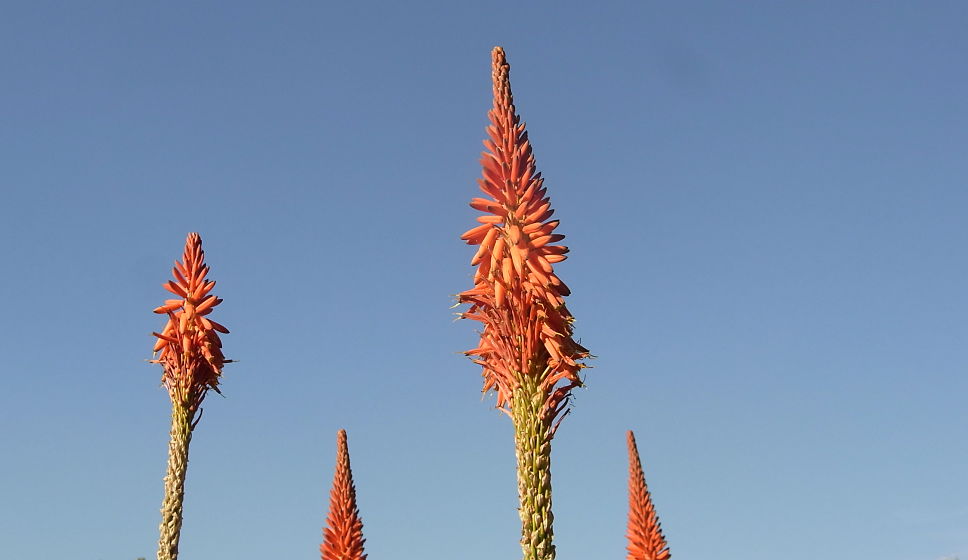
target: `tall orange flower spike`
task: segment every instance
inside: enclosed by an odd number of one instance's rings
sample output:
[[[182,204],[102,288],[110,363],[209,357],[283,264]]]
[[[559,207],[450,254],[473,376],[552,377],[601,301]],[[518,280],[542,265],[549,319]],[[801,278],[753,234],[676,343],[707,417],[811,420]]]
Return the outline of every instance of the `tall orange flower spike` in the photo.
[[[356,503],[356,492],[351,471],[346,432],[342,429],[338,431],[336,468],[330,496],[330,508],[327,518],[327,524],[323,532],[324,539],[320,549],[322,560],[365,560],[367,556],[363,551],[365,539],[362,534],[363,526]]]
[[[153,350],[159,355],[152,361],[163,366],[162,383],[167,389],[172,402],[171,424],[167,473],[165,479],[165,494],[161,509],[162,517],[157,560],[177,560],[183,513],[184,492],[189,450],[192,432],[200,417],[199,408],[208,390],[218,391],[218,383],[224,364],[230,361],[223,357],[218,332],[228,333],[228,329],[206,317],[222,300],[209,293],[216,283],[205,279],[210,268],[205,264],[200,236],[192,232],[187,238],[182,261],[176,261],[173,270],[174,280],[162,285],[179,298],[168,300],[154,312],[168,315],[168,321],[161,333],[152,333],[158,338]]]
[[[572,338],[573,318],[563,301],[570,291],[554,272],[553,265],[566,259],[567,247],[555,244],[565,236],[554,233],[559,221],[550,219],[553,213],[540,173],[536,173],[535,162],[525,125],[516,113],[510,88],[509,67],[503,49],[496,47],[492,52],[493,101],[482,160],[483,176],[478,183],[485,197],[471,200],[471,207],[484,213],[476,219],[481,224],[460,236],[469,244],[480,246],[470,263],[477,267],[473,288],[458,294],[459,302],[471,305],[461,316],[484,324],[477,348],[464,352],[483,368],[483,391],[495,390],[498,408],[509,414],[514,424],[522,551],[525,560],[555,560],[552,525],[550,459],[552,438],[567,409],[571,391],[582,384],[579,373],[589,352]]]
[[[205,280],[210,268],[205,264],[200,235],[191,232],[187,238],[182,261],[176,261],[172,270],[173,279],[162,286],[179,298],[166,300],[164,304],[153,311],[159,314],[167,314],[169,319],[161,333],[152,333],[158,338],[153,350],[160,353],[153,362],[162,364],[164,369],[162,381],[173,401],[187,407],[193,416],[209,388],[218,392],[218,385],[223,366],[228,362],[222,354],[222,345],[218,333],[229,333],[226,328],[208,317],[214,307],[224,301],[209,293],[215,285],[215,281]]]
[[[578,373],[585,366],[579,362],[590,354],[572,338],[573,318],[563,302],[570,291],[555,273],[553,265],[566,259],[567,247],[555,244],[565,237],[554,232],[560,221],[550,219],[553,213],[540,172],[536,172],[535,160],[524,124],[516,113],[509,82],[509,66],[502,48],[495,47],[492,54],[493,106],[488,115],[490,121],[482,155],[483,177],[477,181],[486,198],[474,198],[469,206],[485,213],[476,219],[481,224],[460,236],[469,244],[480,246],[470,263],[477,267],[473,288],[458,295],[459,302],[472,305],[461,317],[484,323],[479,346],[467,352],[483,369],[484,391],[493,390],[497,392],[497,406],[509,413],[514,392],[526,376],[546,397],[542,410],[550,418],[563,418],[571,390],[583,384]]]
[[[645,480],[633,432],[628,430],[627,439],[630,465],[629,470],[629,512],[627,533],[628,545],[628,551],[627,560],[668,560],[671,555],[669,548],[661,530],[661,526],[649,493]]]

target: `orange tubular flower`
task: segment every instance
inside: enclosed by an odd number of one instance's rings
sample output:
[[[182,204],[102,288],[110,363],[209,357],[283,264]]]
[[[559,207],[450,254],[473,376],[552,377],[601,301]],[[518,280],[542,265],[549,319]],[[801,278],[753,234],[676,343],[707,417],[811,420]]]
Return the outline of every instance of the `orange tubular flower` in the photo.
[[[671,556],[670,550],[662,533],[660,524],[646,484],[633,432],[628,430],[627,439],[630,465],[629,470],[629,512],[627,532],[628,546],[627,560],[668,560]]]
[[[365,560],[367,556],[363,551],[364,539],[362,533],[363,526],[356,503],[356,492],[351,471],[346,432],[341,429],[338,433],[338,443],[336,467],[330,498],[330,508],[323,534],[324,539],[320,549],[322,560]]]
[[[169,319],[161,333],[153,333],[158,339],[153,350],[160,353],[153,363],[160,363],[164,368],[162,383],[167,389],[173,402],[186,406],[193,417],[209,388],[218,392],[218,383],[224,364],[231,361],[224,358],[218,333],[229,333],[225,327],[207,317],[215,306],[224,301],[209,293],[216,283],[205,279],[210,268],[205,264],[200,235],[192,232],[187,238],[182,261],[176,261],[172,271],[174,280],[163,284],[164,288],[179,298],[167,300],[153,312],[168,315]]]
[[[566,259],[567,247],[555,244],[565,236],[553,233],[560,221],[550,219],[553,214],[541,174],[536,172],[535,162],[525,125],[516,113],[509,82],[509,67],[503,49],[496,47],[492,53],[493,107],[489,112],[488,139],[483,141],[487,151],[482,153],[483,175],[478,184],[487,198],[473,198],[470,206],[485,213],[476,219],[481,224],[460,236],[470,245],[480,245],[470,264],[477,266],[473,288],[458,295],[459,301],[472,305],[461,317],[483,322],[480,346],[465,353],[483,367],[484,391],[496,390],[498,407],[510,412],[512,396],[524,377],[529,377],[547,397],[542,408],[550,418],[563,418],[571,390],[582,385],[579,372],[589,352],[572,338],[573,318],[562,299],[571,292],[554,272],[553,265]]]

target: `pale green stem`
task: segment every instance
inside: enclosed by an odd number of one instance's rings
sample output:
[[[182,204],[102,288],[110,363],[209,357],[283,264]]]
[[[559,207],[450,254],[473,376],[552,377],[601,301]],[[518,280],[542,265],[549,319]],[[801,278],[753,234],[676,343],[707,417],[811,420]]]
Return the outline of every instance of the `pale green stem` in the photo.
[[[185,478],[187,470],[189,445],[192,433],[191,416],[187,407],[173,402],[167,471],[165,479],[165,494],[161,510],[162,518],[157,556],[157,560],[177,560],[179,539],[182,523]]]
[[[555,549],[553,542],[553,515],[551,509],[551,484],[550,461],[552,429],[544,409],[545,396],[533,379],[522,375],[521,385],[515,390],[512,401],[512,415],[515,428],[515,437],[517,464],[517,473],[520,507],[519,511],[522,523],[522,534],[521,543],[524,560],[555,560]]]

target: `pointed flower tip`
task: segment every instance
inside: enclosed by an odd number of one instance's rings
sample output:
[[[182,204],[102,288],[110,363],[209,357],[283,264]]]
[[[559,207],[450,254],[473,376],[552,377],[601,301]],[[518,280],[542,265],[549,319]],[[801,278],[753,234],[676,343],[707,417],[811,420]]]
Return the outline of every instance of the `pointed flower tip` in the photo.
[[[637,443],[634,434],[633,430],[627,430],[627,445],[630,473],[630,477],[635,478],[641,478],[644,485],[644,475],[637,447]]]
[[[661,527],[644,475],[633,432],[629,429],[627,436],[629,455],[629,510],[627,530],[627,560],[668,560],[671,555],[668,544],[662,532]]]
[[[491,64],[493,100],[495,109],[500,109],[508,111],[512,113],[506,117],[516,119],[509,79],[510,66],[507,61],[505,51],[499,45],[492,50],[492,66]]]
[[[323,533],[323,542],[320,547],[322,560],[365,560],[364,545],[365,540],[362,533],[363,527],[356,501],[356,494],[346,442],[346,430],[340,429],[337,434],[337,458],[333,482],[330,493],[330,507]]]

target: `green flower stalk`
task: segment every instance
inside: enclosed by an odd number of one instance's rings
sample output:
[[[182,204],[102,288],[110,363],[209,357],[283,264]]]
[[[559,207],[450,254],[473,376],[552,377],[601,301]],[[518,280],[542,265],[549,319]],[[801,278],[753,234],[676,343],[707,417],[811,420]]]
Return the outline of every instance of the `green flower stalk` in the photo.
[[[151,361],[163,366],[162,383],[167,389],[172,402],[171,425],[167,473],[165,479],[165,494],[161,509],[162,517],[157,560],[177,560],[183,513],[184,489],[192,431],[200,418],[200,406],[209,389],[219,391],[218,384],[224,364],[231,361],[224,358],[218,333],[229,333],[226,328],[207,317],[222,300],[209,293],[216,283],[205,279],[209,269],[205,262],[199,234],[193,233],[188,236],[181,263],[177,260],[172,272],[175,279],[162,286],[179,298],[168,300],[154,312],[168,315],[168,321],[161,333],[152,333],[158,338],[154,347],[157,357]]]
[[[554,560],[550,465],[551,441],[562,418],[567,414],[571,391],[583,384],[579,374],[589,353],[572,336],[573,318],[563,300],[571,292],[555,273],[553,265],[566,259],[567,247],[555,244],[565,236],[553,233],[560,222],[554,220],[541,175],[537,173],[528,134],[515,109],[509,83],[509,68],[503,49],[496,47],[492,52],[493,106],[488,114],[489,122],[482,161],[483,175],[478,184],[486,197],[472,199],[470,206],[485,213],[477,218],[479,225],[461,236],[470,245],[480,246],[470,263],[477,267],[473,288],[458,295],[459,302],[471,305],[462,317],[483,323],[479,346],[465,353],[483,368],[484,391],[496,391],[498,408],[510,415],[514,424],[522,536],[521,544],[525,560]]]

